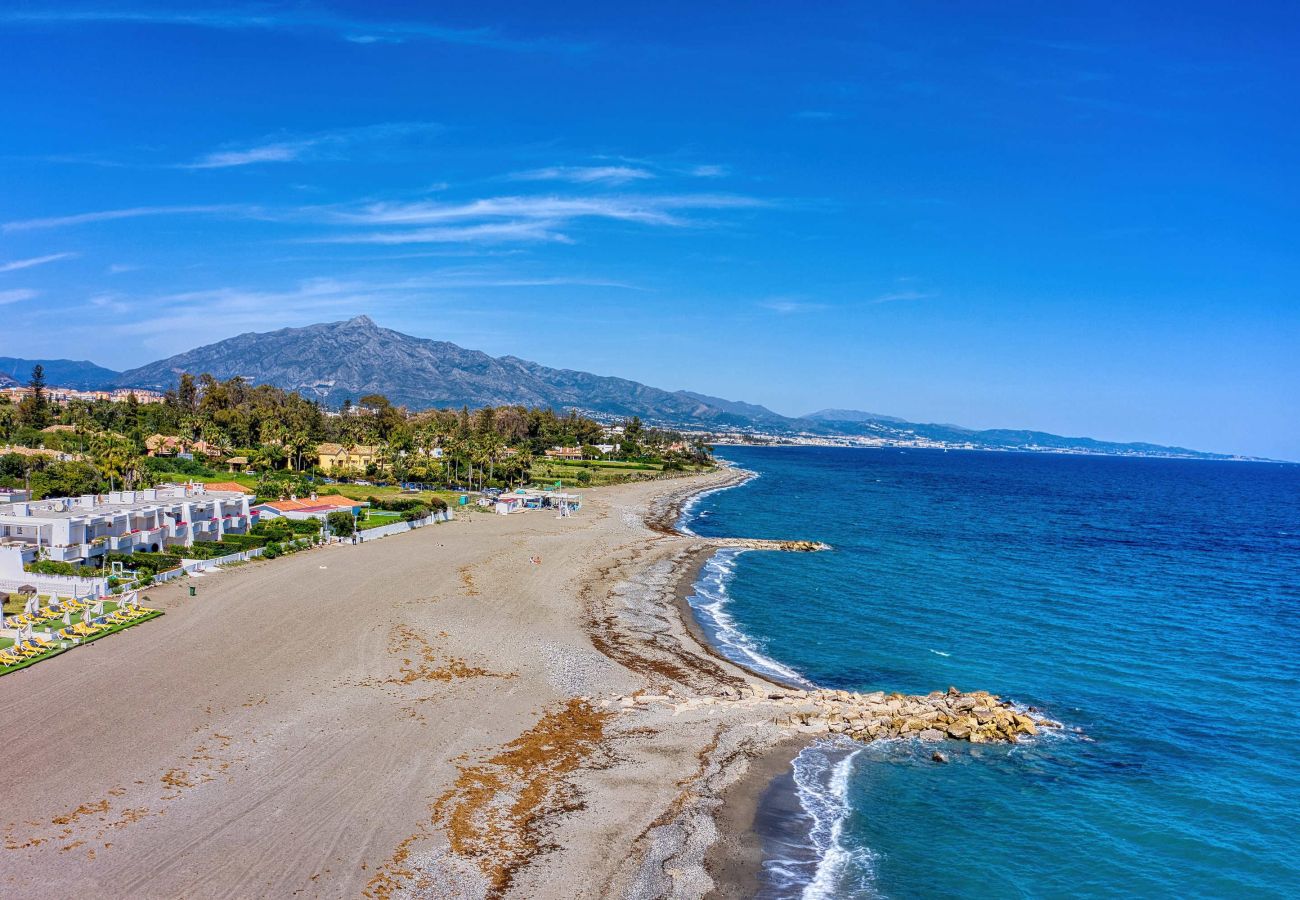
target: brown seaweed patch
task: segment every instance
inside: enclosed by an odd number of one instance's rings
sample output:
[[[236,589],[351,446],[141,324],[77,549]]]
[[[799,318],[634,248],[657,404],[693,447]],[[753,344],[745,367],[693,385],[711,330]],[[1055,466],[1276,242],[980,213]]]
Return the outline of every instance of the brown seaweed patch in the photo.
[[[543,841],[547,818],[579,806],[574,787],[566,779],[599,748],[610,713],[575,698],[562,707],[543,716],[537,724],[483,763],[461,766],[455,785],[433,803],[431,820],[399,845],[388,862],[372,877],[363,894],[376,900],[386,900],[417,877],[408,864],[412,846],[440,825],[445,830],[452,852],[475,862],[488,881],[487,897],[501,897],[509,888],[516,873],[547,848]]]
[[[480,595],[469,564],[459,567],[458,572],[466,595],[471,597]]]
[[[106,813],[109,807],[109,801],[105,799],[95,803],[82,804],[73,812],[52,818],[52,824],[63,825],[72,824],[83,816]]]
[[[398,625],[393,628],[388,649],[394,653],[415,654],[403,658],[398,675],[384,680],[385,684],[409,685],[421,681],[449,682],[456,679],[479,677],[513,677],[470,666],[462,659],[452,657],[440,663],[437,652],[418,632],[406,625]]]
[[[572,699],[561,709],[546,715],[533,727],[484,763],[462,768],[454,787],[434,804],[434,819],[445,826],[453,853],[475,860],[488,880],[490,896],[499,896],[507,890],[515,874],[542,850],[542,827],[548,815],[574,806],[573,788],[565,781],[595,750],[602,739],[610,712],[600,711],[581,699]]]

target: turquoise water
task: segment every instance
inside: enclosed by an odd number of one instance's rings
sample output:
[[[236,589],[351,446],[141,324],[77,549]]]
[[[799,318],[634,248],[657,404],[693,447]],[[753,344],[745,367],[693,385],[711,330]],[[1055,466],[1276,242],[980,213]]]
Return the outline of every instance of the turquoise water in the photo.
[[[1300,863],[1292,844],[1300,809],[1300,768],[1293,734],[1300,725],[1300,466],[932,451],[727,447],[721,454],[761,476],[740,487],[705,496],[684,515],[683,525],[701,534],[818,539],[836,548],[822,554],[722,553],[703,571],[691,604],[723,652],[788,680],[838,688],[926,692],[938,688],[987,689],[1041,709],[1070,726],[1067,732],[1010,748],[949,744],[950,763],[936,764],[918,744],[822,742],[801,754],[787,782],[799,801],[768,837],[767,895],[929,897],[1088,896],[1279,897],[1300,895]]]

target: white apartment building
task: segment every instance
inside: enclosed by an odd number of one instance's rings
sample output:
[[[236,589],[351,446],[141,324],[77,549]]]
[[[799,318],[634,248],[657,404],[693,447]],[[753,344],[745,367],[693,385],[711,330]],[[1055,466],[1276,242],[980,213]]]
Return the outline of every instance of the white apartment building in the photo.
[[[217,541],[227,533],[245,534],[257,520],[247,495],[233,492],[208,492],[202,484],[165,484],[150,489],[0,504],[0,577],[22,572],[22,566],[39,558],[68,562],[95,563],[108,552],[160,551],[167,546],[190,546],[196,541]]]

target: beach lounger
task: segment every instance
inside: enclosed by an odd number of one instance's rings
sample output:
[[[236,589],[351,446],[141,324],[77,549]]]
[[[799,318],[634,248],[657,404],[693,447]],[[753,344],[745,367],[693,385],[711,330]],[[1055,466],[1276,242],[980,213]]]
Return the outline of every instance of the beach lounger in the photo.
[[[8,650],[0,651],[0,665],[8,667],[25,661],[25,658],[20,655],[12,653]]]

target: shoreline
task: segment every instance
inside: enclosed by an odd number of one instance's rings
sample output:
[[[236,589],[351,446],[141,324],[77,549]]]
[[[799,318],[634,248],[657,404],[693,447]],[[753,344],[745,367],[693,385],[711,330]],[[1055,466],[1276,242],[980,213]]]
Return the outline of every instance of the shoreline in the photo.
[[[718,805],[713,814],[717,837],[706,851],[702,865],[714,884],[706,896],[712,900],[742,900],[755,896],[761,888],[765,855],[764,836],[756,826],[760,809],[776,782],[790,773],[792,760],[809,744],[809,738],[791,735],[749,758],[745,774],[717,795]],[[689,601],[703,569],[721,548],[717,546],[704,546],[691,549],[681,567],[671,598],[683,623],[694,639],[712,655],[742,669],[754,678],[781,687],[794,687],[728,658],[710,640]],[[698,536],[678,531],[675,526],[685,506],[697,497],[744,484],[756,476],[739,469],[743,476],[724,486],[711,486],[681,498],[669,505],[674,534],[689,538]]]
[[[763,884],[763,868],[766,857],[765,837],[758,825],[758,817],[776,783],[790,774],[792,761],[808,745],[808,740],[791,736],[750,760],[747,772],[719,795],[720,804],[714,815],[719,835],[706,854],[704,865],[715,885],[706,896],[712,900],[743,900],[756,896]]]
[[[720,545],[781,551],[819,548],[680,535],[674,527],[683,505],[699,493],[744,482],[750,474],[725,469],[687,478],[591,489],[580,516],[564,519],[537,513],[474,516],[354,545],[336,545],[208,574],[192,598],[181,580],[150,589],[150,604],[167,612],[154,624],[0,680],[0,714],[25,725],[12,733],[0,885],[33,899],[105,892],[133,896],[320,895],[570,898],[742,896],[752,891],[762,871],[762,838],[751,829],[762,794],[808,740],[836,731],[867,740],[907,731],[914,715],[938,718],[945,705],[997,701],[985,694],[920,697],[792,689],[735,664],[711,647],[686,599],[706,559]]]

